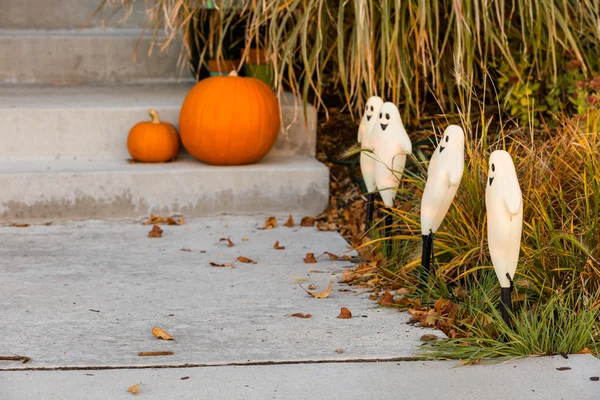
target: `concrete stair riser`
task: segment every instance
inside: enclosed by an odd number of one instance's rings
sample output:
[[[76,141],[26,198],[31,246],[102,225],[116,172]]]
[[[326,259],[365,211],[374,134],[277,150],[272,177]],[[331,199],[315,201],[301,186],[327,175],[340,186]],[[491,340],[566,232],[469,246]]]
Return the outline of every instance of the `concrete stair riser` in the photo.
[[[129,164],[125,161],[5,161],[0,163],[0,219],[2,223],[25,221],[50,221],[80,219],[118,219],[141,218],[151,213],[164,215],[181,214],[192,217],[227,214],[286,213],[292,211],[312,215],[322,212],[328,204],[328,168],[311,157],[289,157],[270,155],[257,164],[233,167],[217,167],[190,160],[183,160],[166,164]]]
[[[143,1],[136,2],[132,13],[124,24],[121,20],[125,14],[123,10],[115,8],[105,7],[103,14],[98,14],[90,21],[102,0],[14,0],[2,1],[2,12],[0,12],[0,27],[7,29],[34,29],[39,30],[62,29],[79,29],[83,27],[111,27],[120,28],[144,27],[147,22]]]
[[[0,76],[0,83],[107,82],[137,82],[149,80],[175,81],[192,78],[191,74],[186,68],[182,69],[177,65],[180,48],[177,43],[172,44],[166,53],[160,50],[159,44],[155,44],[150,55],[148,54],[154,40],[149,36],[140,37],[141,29],[114,29],[112,30],[99,30],[31,31],[0,31]],[[135,51],[136,61],[132,59]]]
[[[148,120],[147,110],[152,107],[158,111],[161,119],[177,126],[181,104],[192,84],[151,84],[145,85],[94,86],[81,86],[59,88],[47,87],[0,86],[0,138],[2,142],[0,149],[0,159],[116,159],[121,160],[129,158],[126,143],[129,129],[138,122]],[[308,106],[308,119],[305,123],[300,100],[289,94],[284,94],[281,99],[282,126],[286,129],[281,131],[272,152],[278,154],[315,156],[316,136],[316,111],[313,106]]]

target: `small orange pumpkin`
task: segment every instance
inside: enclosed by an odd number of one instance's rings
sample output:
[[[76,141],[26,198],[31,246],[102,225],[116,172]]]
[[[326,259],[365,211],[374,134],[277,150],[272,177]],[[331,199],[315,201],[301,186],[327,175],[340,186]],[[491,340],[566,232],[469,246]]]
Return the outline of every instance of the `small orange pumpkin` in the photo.
[[[165,162],[176,158],[179,150],[179,137],[175,128],[172,124],[160,121],[158,114],[155,110],[150,109],[148,112],[152,120],[151,122],[142,122],[138,123],[130,130],[127,142],[128,151],[134,160],[144,162]]]
[[[279,102],[268,85],[257,79],[240,77],[233,73],[228,76],[216,76],[204,79],[195,85],[185,98],[180,114],[180,132],[183,145],[191,155],[201,161],[216,165],[239,165],[257,162],[269,152],[276,141],[280,125]]]

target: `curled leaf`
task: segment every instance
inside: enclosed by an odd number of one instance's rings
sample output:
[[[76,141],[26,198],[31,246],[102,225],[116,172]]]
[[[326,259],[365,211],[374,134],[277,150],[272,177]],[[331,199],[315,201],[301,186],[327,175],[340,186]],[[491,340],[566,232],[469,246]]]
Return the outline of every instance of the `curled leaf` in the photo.
[[[293,227],[294,225],[294,220],[291,214],[290,214],[288,219],[284,224],[285,227]]]
[[[340,311],[340,313],[337,317],[337,318],[342,319],[348,319],[352,318],[352,314],[348,308],[344,307],[342,307]]]
[[[135,395],[139,393],[139,384],[136,384],[131,386],[126,390],[134,395]]]
[[[237,256],[237,261],[239,261],[243,263],[248,263],[254,264],[258,263],[249,258],[243,256],[239,256],[238,258]]]
[[[152,330],[152,334],[158,339],[169,340],[174,340],[174,338],[160,327],[154,327]]]
[[[263,227],[258,229],[264,230],[268,229],[272,229],[278,226],[276,218],[273,215],[266,220]]]
[[[13,223],[9,226],[14,227],[18,227],[20,228],[29,227],[30,225],[26,223]]]
[[[307,253],[304,259],[304,263],[317,263],[316,259],[315,258],[314,253]]]
[[[303,217],[301,221],[300,226],[305,227],[310,227],[314,226],[316,219],[317,218],[306,216],[304,217]]]
[[[279,241],[276,241],[273,247],[276,250],[284,250],[285,248],[285,246],[280,246]]]
[[[313,316],[310,314],[295,313],[290,315],[292,317],[296,317],[306,319],[306,318],[310,318]]]
[[[214,267],[233,267],[233,263],[229,263],[223,264],[211,262],[209,264]]]
[[[148,234],[148,237],[153,238],[161,238],[162,236],[163,231],[158,225],[154,225],[152,229]]]
[[[226,237],[228,238],[220,238],[219,241],[220,242],[226,241],[228,243],[228,247],[232,247],[235,246],[233,242],[231,241],[230,237]]]
[[[392,293],[387,290],[382,294],[382,295],[378,302],[380,305],[385,306],[389,306],[394,304],[394,298],[392,294]]]
[[[348,260],[352,258],[348,255],[342,255],[340,256],[329,252],[325,252],[325,254],[329,256],[330,259],[335,260]]]
[[[152,225],[150,224],[156,225],[160,224],[177,225],[183,225],[184,221],[184,217],[182,216],[179,217],[179,221],[177,221],[172,217],[167,217],[157,216],[150,214],[148,220],[144,221],[144,225]]]
[[[330,282],[328,287],[325,291],[319,292],[311,292],[305,289],[300,285],[301,288],[307,293],[314,298],[320,299],[323,298],[327,298],[329,295],[332,289],[332,282]]]

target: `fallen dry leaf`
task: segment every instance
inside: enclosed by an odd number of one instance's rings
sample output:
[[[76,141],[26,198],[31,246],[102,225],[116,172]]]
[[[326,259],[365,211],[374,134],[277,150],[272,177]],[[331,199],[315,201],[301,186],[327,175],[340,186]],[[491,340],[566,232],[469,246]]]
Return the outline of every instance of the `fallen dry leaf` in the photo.
[[[248,239],[249,238],[246,237],[242,238],[242,241],[248,241]]]
[[[352,282],[355,278],[356,275],[355,274],[352,270],[348,269],[345,269],[342,274],[341,281],[341,282],[346,283]]]
[[[154,327],[152,330],[152,334],[158,339],[169,340],[174,340],[174,338],[160,327]]]
[[[332,289],[332,282],[330,282],[328,287],[325,291],[319,292],[311,292],[305,289],[300,285],[301,288],[307,293],[314,298],[320,299],[323,298],[327,298],[329,295]]]
[[[337,318],[342,319],[348,319],[352,318],[352,315],[349,309],[345,307],[342,307],[340,311],[340,313],[337,317]]]
[[[337,225],[333,223],[329,223],[324,221],[319,221],[316,226],[319,231],[333,231],[337,230]]]
[[[139,351],[138,356],[167,356],[174,355],[174,352],[170,351],[152,351],[148,352],[140,352]]]
[[[153,238],[161,238],[162,236],[163,231],[158,225],[154,225],[152,229],[148,234],[148,237]]]
[[[387,289],[382,295],[378,302],[380,305],[385,306],[389,306],[394,304],[394,297],[391,292],[390,293]]]
[[[561,371],[567,371],[572,369],[569,367],[559,367],[557,368],[556,369],[556,370]]]
[[[21,228],[25,227],[29,227],[31,225],[24,223],[13,223],[12,222],[11,227],[17,227]]]
[[[435,341],[439,338],[436,335],[432,334],[425,334],[421,336],[420,340],[423,341]]]
[[[304,263],[317,263],[316,259],[315,258],[314,253],[307,253],[304,259]]]
[[[219,264],[220,263],[209,262],[210,265],[214,267],[233,267],[233,263]]]
[[[589,378],[591,379],[589,380],[594,381],[600,381],[600,377],[596,376],[593,376]]]
[[[182,216],[179,217],[179,221],[177,221],[172,217],[167,217],[157,216],[150,214],[148,220],[144,221],[144,225],[151,225],[151,224],[155,225],[159,224],[178,225],[183,225],[184,221],[184,217]]]
[[[348,260],[352,258],[348,255],[341,255],[341,256],[328,252],[323,253],[328,255],[330,259],[337,260]]]
[[[339,348],[334,351],[339,354],[340,354],[344,353],[344,349],[343,348]]]
[[[303,217],[301,221],[300,226],[305,227],[310,227],[314,226],[316,219],[317,218],[306,216],[304,217]]]
[[[594,354],[594,352],[590,349],[586,347],[587,348],[585,348],[581,350],[574,354]]]
[[[315,290],[317,289],[317,285],[313,284],[312,284],[308,286],[308,289],[311,290]]]
[[[285,246],[280,246],[279,241],[276,241],[273,247],[276,250],[284,250],[285,248]]]
[[[272,229],[278,226],[276,218],[274,216],[270,216],[265,222],[263,227],[261,228],[257,228],[261,230]]]
[[[373,294],[369,295],[369,298],[372,300],[377,300],[379,296],[379,289],[377,288],[375,288]]]
[[[238,258],[237,256],[237,260],[243,263],[248,263],[254,264],[258,263],[249,258],[243,256],[239,256]]]
[[[179,250],[187,252],[192,252],[194,251],[188,248],[182,248]]]
[[[219,242],[223,242],[224,241],[228,242],[228,247],[232,247],[235,246],[233,242],[231,241],[230,237],[226,237],[228,238],[221,238],[220,237]]]
[[[136,385],[131,386],[126,390],[134,395],[135,395],[139,393],[139,384],[134,384]]]
[[[304,319],[313,317],[312,316],[312,314],[305,314],[299,313],[295,313],[290,315],[292,317],[304,318]]]
[[[285,227],[293,227],[294,225],[294,220],[291,214],[290,214],[288,219],[284,224]]]

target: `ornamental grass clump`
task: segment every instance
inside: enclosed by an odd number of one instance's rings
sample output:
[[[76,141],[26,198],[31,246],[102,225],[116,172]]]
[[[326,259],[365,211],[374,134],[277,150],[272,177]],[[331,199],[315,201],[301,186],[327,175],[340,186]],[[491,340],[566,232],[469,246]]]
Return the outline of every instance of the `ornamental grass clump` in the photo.
[[[564,78],[575,64],[581,79],[590,79],[600,74],[598,55],[600,51],[600,7],[596,0],[442,0],[433,2],[388,0],[375,1],[365,0],[340,1],[322,0],[154,0],[145,2],[149,29],[153,31],[157,43],[163,51],[183,37],[182,61],[189,60],[192,53],[198,51],[200,62],[220,58],[243,41],[248,52],[253,47],[266,49],[273,68],[276,88],[287,87],[319,106],[325,105],[321,96],[325,88],[336,88],[352,111],[361,110],[368,97],[375,94],[402,106],[404,120],[412,124],[428,115],[434,96],[444,112],[451,111],[468,96],[473,82],[483,82],[489,75],[502,82],[497,94],[494,88],[477,85],[479,92],[486,90],[491,104],[497,99],[511,115],[522,120],[541,122],[537,114],[549,110],[556,111],[576,107],[578,111],[588,107],[581,102],[596,99],[595,91],[570,99],[558,94],[574,87],[571,79]],[[122,8],[127,17],[136,0],[99,0],[99,11],[110,5]],[[210,21],[209,31],[189,29],[203,21]],[[243,32],[245,37],[231,37],[234,30]],[[214,5],[210,11],[204,7]]]

